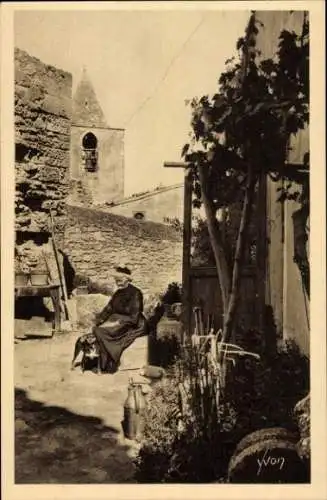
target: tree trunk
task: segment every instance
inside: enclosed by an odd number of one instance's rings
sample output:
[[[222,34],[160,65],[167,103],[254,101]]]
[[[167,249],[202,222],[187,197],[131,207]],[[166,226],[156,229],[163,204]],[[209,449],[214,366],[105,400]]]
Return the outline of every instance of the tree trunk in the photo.
[[[233,269],[232,282],[231,291],[224,319],[224,324],[222,342],[229,342],[234,331],[237,307],[240,293],[241,271],[244,264],[245,253],[248,234],[254,198],[256,179],[253,170],[253,168],[249,167],[249,171],[245,195],[244,199],[241,219],[235,253]]]
[[[198,166],[199,179],[201,187],[202,200],[205,212],[210,240],[215,260],[222,299],[224,316],[228,308],[230,288],[231,284],[230,276],[230,272],[224,249],[222,236],[218,222],[216,218],[216,212],[208,195],[207,190],[207,178],[205,170],[206,167]]]

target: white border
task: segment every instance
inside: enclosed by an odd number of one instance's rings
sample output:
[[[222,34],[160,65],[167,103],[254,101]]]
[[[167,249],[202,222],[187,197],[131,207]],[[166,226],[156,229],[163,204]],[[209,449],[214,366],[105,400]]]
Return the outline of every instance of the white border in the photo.
[[[23,500],[67,499],[86,500],[115,498],[132,499],[144,498],[151,499],[201,498],[260,499],[284,498],[297,499],[327,500],[326,420],[326,284],[325,231],[326,216],[325,205],[325,123],[323,110],[325,110],[324,79],[325,73],[324,60],[324,2],[319,0],[301,1],[290,1],[243,2],[234,1],[188,2],[28,2],[2,3],[1,10],[1,167],[1,300],[2,364],[2,486],[5,500]],[[311,357],[312,375],[311,379],[312,421],[312,450],[313,472],[311,485],[274,485],[270,486],[252,485],[243,486],[225,485],[166,485],[162,486],[148,485],[88,485],[74,486],[66,485],[36,486],[13,485],[13,320],[13,274],[11,270],[13,259],[13,206],[14,194],[13,171],[14,136],[13,119],[13,11],[18,10],[118,10],[257,10],[310,10],[311,75],[311,127],[310,131],[311,147],[311,231],[310,240],[312,285],[311,312]]]

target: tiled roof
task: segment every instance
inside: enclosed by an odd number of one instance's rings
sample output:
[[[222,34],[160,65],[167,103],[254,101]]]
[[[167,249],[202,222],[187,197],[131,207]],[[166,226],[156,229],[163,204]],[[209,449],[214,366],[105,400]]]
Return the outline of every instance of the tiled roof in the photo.
[[[183,183],[179,183],[169,186],[164,186],[153,189],[153,190],[135,194],[120,200],[119,200],[111,205],[113,206],[117,206],[126,204],[131,203],[153,197],[166,192],[183,187]]]
[[[94,127],[108,127],[104,114],[98,101],[92,84],[88,76],[85,68],[84,67],[82,77],[77,87],[73,100],[73,114],[72,125],[80,125]]]

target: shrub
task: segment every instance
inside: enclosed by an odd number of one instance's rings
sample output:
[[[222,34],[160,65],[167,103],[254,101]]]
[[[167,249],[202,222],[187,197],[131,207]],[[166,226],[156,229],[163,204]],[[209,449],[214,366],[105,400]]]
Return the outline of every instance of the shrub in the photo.
[[[142,445],[136,460],[136,480],[141,483],[159,483],[164,482],[168,471],[171,458],[173,454],[174,443],[178,433],[177,424],[176,420],[172,419],[171,415],[178,404],[178,387],[173,378],[168,377],[154,384],[153,390],[148,397],[147,411],[145,417],[145,424]]]
[[[229,443],[228,433],[218,430],[214,442],[210,441],[203,428],[201,433],[198,428],[191,419],[186,421],[185,427],[181,429],[178,422],[179,401],[178,380],[174,368],[170,377],[156,383],[152,392],[149,396],[145,425],[144,436],[141,448],[136,459],[136,480],[140,483],[170,483],[191,482],[201,483],[214,481],[217,477],[221,477],[223,472],[226,473],[228,461],[235,445]]]
[[[173,365],[180,355],[181,341],[181,324],[177,321],[164,316],[160,320],[154,334],[153,345],[153,355],[154,359],[153,363],[164,368]]]
[[[250,360],[239,361],[233,373],[233,382],[230,386],[230,392],[231,400],[237,409],[238,415],[238,426],[242,434],[246,434],[261,428],[281,426],[296,431],[296,425],[293,412],[295,404],[308,393],[310,377],[309,361],[300,351],[294,342],[287,341],[279,347],[276,354],[269,361],[264,359],[258,363]]]
[[[310,393],[306,397],[298,402],[294,410],[294,414],[297,422],[300,434],[300,439],[298,443],[298,450],[299,454],[304,461],[307,461],[309,467],[310,465],[311,453],[310,440],[310,423],[311,419],[310,416],[311,410],[310,399]]]
[[[213,383],[207,383],[204,388],[202,383],[205,377],[208,381],[210,368],[207,364],[207,375],[199,374],[196,365],[199,361],[195,355],[196,348],[182,349],[182,357],[170,370],[171,375],[169,380],[157,385],[150,398],[149,405],[149,411],[146,417],[146,428],[143,445],[138,456],[137,467],[137,481],[142,482],[194,482],[198,483],[211,482],[226,476],[228,463],[238,439],[233,432],[236,420],[236,415],[234,409],[226,399],[221,398],[217,401],[217,392]],[[181,385],[185,394],[187,398],[182,397]]]
[[[182,290],[181,285],[176,282],[171,282],[168,286],[165,292],[163,293],[162,298],[162,302],[165,304],[169,304],[169,305],[183,301],[182,300]]]
[[[175,316],[168,312],[165,306],[166,304],[171,305],[181,301],[181,287],[176,283],[171,283],[168,287],[165,293],[160,296],[156,301],[156,306],[153,310],[149,324],[150,331],[149,346],[149,357],[151,364],[157,365],[166,368],[174,363],[180,354],[181,330],[181,324]]]
[[[164,368],[172,366],[180,356],[180,348],[181,350],[180,339],[175,335],[165,335],[161,336],[155,340],[154,354],[155,360],[155,364]]]
[[[228,464],[240,440],[251,432],[270,427],[283,427],[287,431],[298,431],[293,416],[293,409],[296,402],[309,391],[309,363],[293,342],[286,342],[279,350],[270,363],[264,360],[259,362],[246,358],[239,360],[227,381],[226,387],[215,410],[216,398],[209,383],[200,394],[197,380],[198,366],[193,366],[194,359],[184,357],[172,367],[170,377],[156,384],[150,397],[146,419],[144,440],[137,459],[137,482],[159,482],[163,483],[184,482],[228,482]],[[178,416],[181,406],[178,384],[181,380],[181,366],[184,380],[193,373],[191,385],[191,413],[183,413],[183,419],[179,421]]]

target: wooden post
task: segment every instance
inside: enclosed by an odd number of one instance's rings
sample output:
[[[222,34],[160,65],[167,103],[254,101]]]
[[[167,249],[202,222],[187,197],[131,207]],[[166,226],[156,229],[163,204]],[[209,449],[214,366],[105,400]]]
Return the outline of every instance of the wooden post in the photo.
[[[53,215],[50,209],[51,230],[52,238],[52,243],[56,262],[58,270],[59,281],[60,283],[60,287],[62,291],[62,298],[65,315],[66,320],[69,320],[69,313],[67,303],[68,299],[66,285],[65,280],[60,264],[58,253],[58,251],[55,239],[55,231]]]
[[[190,269],[191,265],[190,258],[191,251],[192,217],[192,178],[191,173],[186,171],[185,173],[184,188],[184,214],[183,237],[183,267],[182,271],[183,289],[184,323],[184,331],[188,339],[191,333],[191,315],[192,311],[191,288],[192,284],[191,282]]]
[[[183,331],[189,339],[191,330],[191,315],[192,311],[191,294],[190,257],[191,249],[192,219],[192,173],[187,170],[188,164],[181,162],[164,162],[164,168],[184,168],[185,172],[184,183],[184,210],[183,233],[183,253],[182,276],[183,298]],[[184,343],[184,338],[182,338],[182,342]]]
[[[265,173],[262,173],[259,179],[257,205],[257,212],[259,216],[257,223],[256,260],[257,274],[256,286],[257,290],[257,304],[258,326],[263,335],[264,350],[269,349],[268,344],[271,344],[265,334],[265,317],[266,295],[266,279],[267,243],[267,182],[267,178]]]

